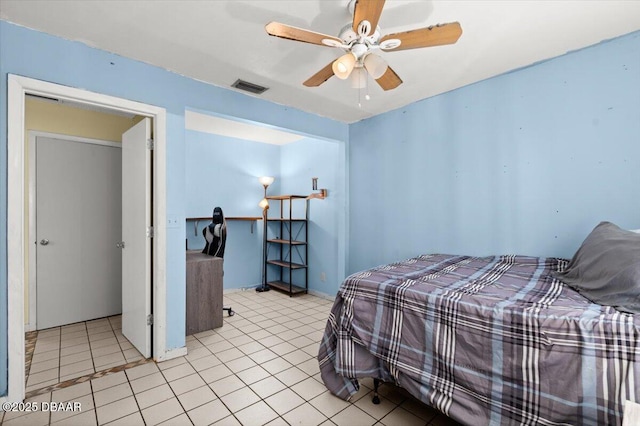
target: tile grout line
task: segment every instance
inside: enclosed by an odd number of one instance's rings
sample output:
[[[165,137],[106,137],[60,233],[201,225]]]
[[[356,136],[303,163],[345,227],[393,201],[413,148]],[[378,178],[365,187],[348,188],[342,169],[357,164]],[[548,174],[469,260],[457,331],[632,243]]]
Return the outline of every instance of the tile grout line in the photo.
[[[182,409],[184,414],[186,415],[190,422],[194,423],[189,416],[188,413],[183,404],[180,400],[164,374],[162,369],[158,368],[161,375],[166,382],[167,385],[175,398]],[[161,403],[165,402],[167,400],[164,400],[145,408],[149,408]],[[181,415],[181,413],[169,419],[163,420],[161,423],[172,419],[177,417]],[[141,416],[144,422],[144,416],[142,413],[142,409],[140,409]],[[135,397],[135,391],[134,393],[134,399]],[[137,404],[137,397],[136,402]],[[188,364],[188,360],[187,361]]]
[[[95,394],[96,392],[94,391],[93,384],[91,380],[89,380],[89,388],[91,392],[91,397],[93,402],[94,410],[94,415],[96,423],[94,424],[99,425],[97,412],[98,410],[98,408],[95,399]]]
[[[131,386],[131,381],[128,375],[125,373],[124,375],[126,379],[130,389],[139,414],[140,414],[140,419],[141,417],[144,424],[146,424],[147,423],[144,418],[142,411],[142,408],[141,408],[137,398],[136,397],[136,393],[134,390],[132,384]],[[134,413],[130,413],[123,416],[118,419],[115,419],[111,420],[111,422],[124,418]],[[96,409],[96,417],[97,415],[97,407]],[[156,362],[156,366],[157,368],[157,364]],[[123,398],[124,399],[127,397]]]
[[[94,372],[97,371],[96,369],[94,353],[93,354],[93,349],[89,335],[89,328],[86,320],[84,323],[86,331],[87,340],[91,357],[91,361]],[[95,406],[95,402],[94,400],[94,404]]]
[[[62,358],[62,338],[63,340],[62,326],[58,327],[57,327],[59,331],[58,348],[58,363],[57,361],[58,367],[58,379],[57,377],[58,384],[61,380]]]

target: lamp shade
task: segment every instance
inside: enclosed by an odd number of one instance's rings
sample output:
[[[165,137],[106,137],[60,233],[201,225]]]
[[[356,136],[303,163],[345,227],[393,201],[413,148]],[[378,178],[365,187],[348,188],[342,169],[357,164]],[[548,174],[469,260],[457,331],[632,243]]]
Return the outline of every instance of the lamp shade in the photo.
[[[375,79],[379,78],[387,71],[388,65],[384,59],[377,55],[373,54],[368,54],[364,60],[364,66],[371,76]]]
[[[351,82],[351,87],[353,88],[360,89],[366,87],[367,76],[367,72],[364,68],[360,67],[354,68],[350,78]]]
[[[274,177],[266,176],[261,176],[263,177],[259,177],[259,181],[263,186],[267,186],[271,185],[274,181]]]
[[[269,203],[267,199],[265,198],[263,198],[259,203],[259,207],[263,209],[264,211],[264,209],[269,207]]]
[[[349,52],[339,58],[333,62],[332,69],[336,77],[343,80],[348,78],[355,65],[356,58],[353,54]]]

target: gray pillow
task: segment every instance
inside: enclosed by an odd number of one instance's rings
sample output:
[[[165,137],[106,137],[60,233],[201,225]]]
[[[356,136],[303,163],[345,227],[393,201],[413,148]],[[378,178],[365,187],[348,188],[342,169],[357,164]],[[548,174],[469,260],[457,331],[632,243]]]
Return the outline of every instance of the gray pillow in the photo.
[[[601,222],[586,238],[569,263],[565,271],[555,274],[558,278],[595,303],[611,306],[623,312],[640,314],[640,234],[625,230],[609,222]]]

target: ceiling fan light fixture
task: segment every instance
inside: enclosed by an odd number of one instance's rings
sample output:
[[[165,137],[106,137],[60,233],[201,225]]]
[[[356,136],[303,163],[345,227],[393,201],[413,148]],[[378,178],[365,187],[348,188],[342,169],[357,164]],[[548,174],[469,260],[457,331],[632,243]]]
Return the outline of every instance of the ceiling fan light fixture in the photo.
[[[357,67],[353,69],[350,77],[351,83],[351,87],[357,89],[361,89],[366,87],[367,73],[363,67]]]
[[[333,62],[332,67],[333,72],[336,77],[343,80],[348,78],[354,68],[356,59],[354,55],[350,51]]]
[[[364,59],[364,66],[367,72],[375,79],[380,78],[386,71],[388,67],[387,62],[381,57],[377,55],[373,54],[368,54]]]
[[[385,0],[348,0],[353,19],[344,26],[337,37],[276,22],[271,22],[264,27],[270,36],[318,45],[340,48],[346,53],[328,64],[302,83],[305,87],[316,87],[324,83],[335,75],[337,79],[346,80],[356,68],[358,74],[353,76],[352,85],[361,86],[361,75],[364,71],[366,86],[368,91],[368,75],[371,74],[377,84],[385,91],[397,88],[403,81],[383,59],[371,54],[379,49],[383,51],[394,51],[455,44],[463,33],[459,22],[446,23],[389,34],[381,37],[379,23]]]

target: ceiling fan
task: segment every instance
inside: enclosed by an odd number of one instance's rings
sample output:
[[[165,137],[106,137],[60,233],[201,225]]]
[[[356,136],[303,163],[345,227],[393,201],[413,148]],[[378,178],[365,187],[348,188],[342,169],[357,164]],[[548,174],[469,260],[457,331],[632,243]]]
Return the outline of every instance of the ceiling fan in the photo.
[[[265,27],[268,34],[277,37],[314,44],[343,49],[346,53],[320,70],[303,83],[306,87],[317,87],[334,75],[341,79],[346,79],[354,73],[354,87],[363,87],[366,80],[366,73],[370,74],[385,92],[397,87],[403,82],[382,57],[374,53],[378,50],[390,52],[425,47],[453,44],[458,40],[462,33],[461,25],[457,22],[443,24],[381,36],[378,24],[385,0],[351,0],[349,6],[353,14],[353,22],[345,26],[337,37],[311,31],[276,22],[270,22]]]

